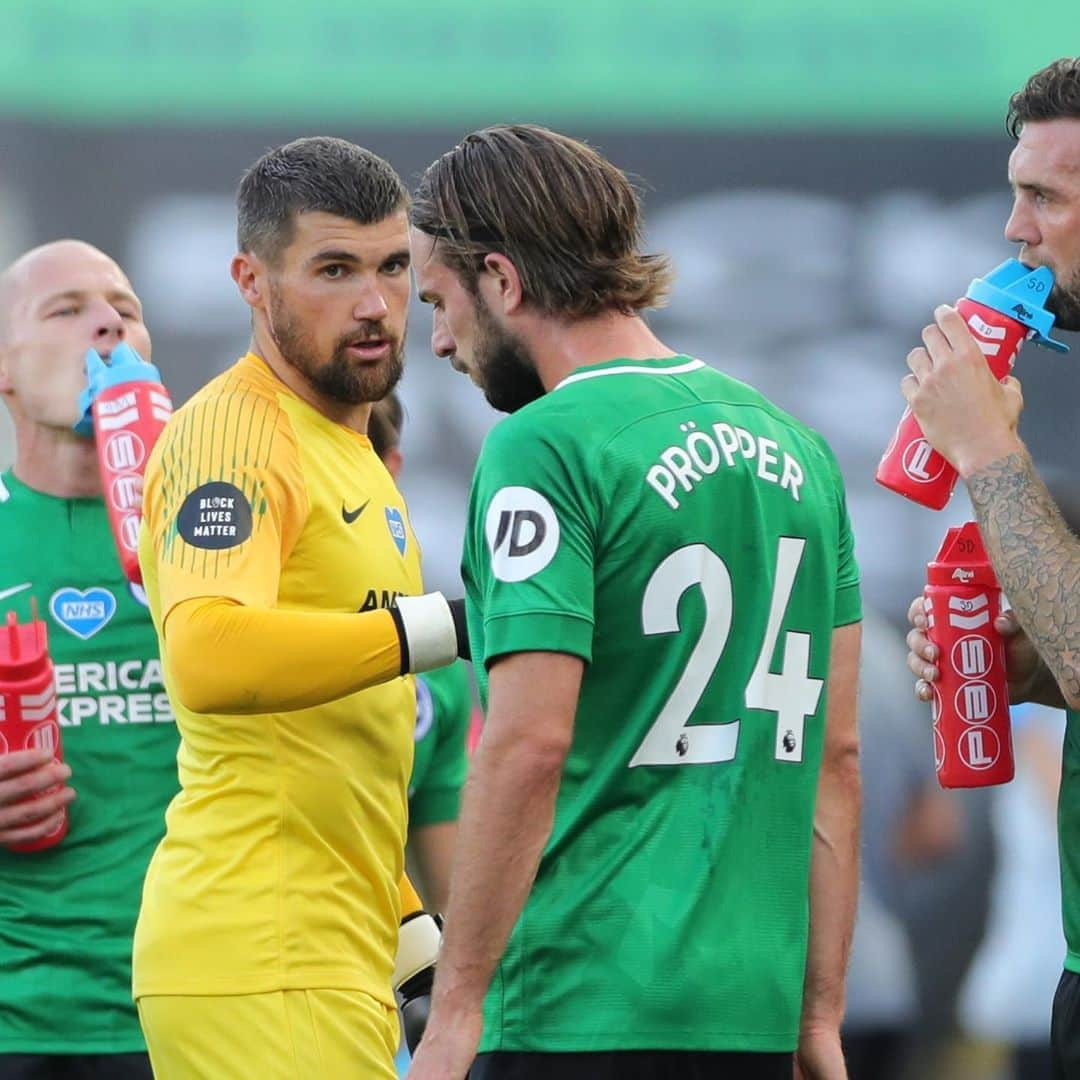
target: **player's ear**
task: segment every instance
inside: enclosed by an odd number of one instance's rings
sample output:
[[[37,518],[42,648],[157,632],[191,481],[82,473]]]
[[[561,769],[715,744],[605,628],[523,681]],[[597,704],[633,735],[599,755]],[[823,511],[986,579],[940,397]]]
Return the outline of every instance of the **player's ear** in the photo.
[[[493,252],[487,254],[484,259],[485,280],[487,284],[488,301],[495,304],[506,315],[513,314],[524,302],[522,281],[514,263],[505,255]]]
[[[233,258],[230,268],[231,276],[236,283],[241,296],[247,304],[253,308],[260,308],[264,306],[265,276],[263,263],[255,254],[247,252],[239,252]]]

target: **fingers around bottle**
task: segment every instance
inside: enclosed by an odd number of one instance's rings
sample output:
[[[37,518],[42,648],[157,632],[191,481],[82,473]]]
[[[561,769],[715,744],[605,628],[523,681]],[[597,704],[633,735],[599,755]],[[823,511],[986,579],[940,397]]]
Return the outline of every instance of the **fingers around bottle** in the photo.
[[[0,807],[0,831],[12,828],[21,828],[35,824],[60,812],[77,796],[73,788],[63,787],[36,798],[25,798],[21,801]]]
[[[922,596],[916,596],[909,606],[907,614],[908,620],[913,626],[925,629],[927,624],[926,621],[924,599]]]
[[[940,674],[938,669],[935,665],[927,663],[922,657],[913,652],[909,652],[907,658],[907,665],[912,674],[919,680],[931,683],[937,680]]]
[[[930,684],[924,679],[919,679],[915,685],[915,693],[917,698],[921,701],[926,702],[931,702],[933,695]]]
[[[0,846],[8,847],[27,844],[51,835],[59,829],[63,822],[63,813],[59,812],[31,825],[11,828],[0,827]]]
[[[33,749],[10,752],[0,755],[0,783],[8,779],[37,769],[53,761],[53,752],[48,749]]]
[[[50,759],[47,764],[39,766],[30,771],[5,779],[0,779],[0,807],[9,806],[18,803],[64,784],[71,774],[69,765]]]
[[[909,651],[909,656],[932,662],[937,660],[939,655],[938,647],[929,641],[924,632],[918,629],[913,629],[907,634],[906,641]]]

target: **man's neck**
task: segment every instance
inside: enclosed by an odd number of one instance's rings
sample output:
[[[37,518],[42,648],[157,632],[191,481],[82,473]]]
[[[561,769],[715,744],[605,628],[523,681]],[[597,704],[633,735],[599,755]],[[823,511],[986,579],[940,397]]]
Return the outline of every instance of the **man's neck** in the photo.
[[[524,337],[536,361],[538,373],[546,391],[551,390],[579,368],[618,359],[641,360],[663,358],[679,355],[659,340],[640,316],[610,311],[584,319],[562,322],[539,317],[531,330],[526,329]]]
[[[41,493],[62,498],[100,498],[102,490],[96,451],[93,441],[58,429],[34,425],[16,423],[16,457],[13,470],[17,479],[28,487]]]
[[[266,363],[275,376],[296,395],[330,420],[363,434],[367,432],[371,403],[352,404],[340,402],[328,397],[315,388],[304,374],[283,358],[275,343],[264,327],[256,326],[250,346],[250,351]]]

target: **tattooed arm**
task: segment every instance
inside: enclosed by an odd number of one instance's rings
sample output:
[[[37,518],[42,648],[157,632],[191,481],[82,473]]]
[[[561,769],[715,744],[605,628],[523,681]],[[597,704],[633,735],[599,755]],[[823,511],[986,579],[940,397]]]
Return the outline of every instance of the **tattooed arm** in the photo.
[[[968,474],[965,480],[988,552],[1003,589],[1029,639],[1044,661],[1045,670],[1036,673],[1025,699],[1044,701],[1050,690],[1046,676],[1051,676],[1060,693],[1047,702],[1080,709],[1080,541],[1072,534],[1040,478],[1026,449],[1020,444],[1019,449]]]

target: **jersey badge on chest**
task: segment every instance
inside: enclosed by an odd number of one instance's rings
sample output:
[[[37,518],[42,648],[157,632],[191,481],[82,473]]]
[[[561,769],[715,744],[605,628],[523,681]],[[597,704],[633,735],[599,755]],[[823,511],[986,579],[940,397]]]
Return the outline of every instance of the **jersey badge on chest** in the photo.
[[[407,547],[407,534],[403,517],[400,511],[393,507],[385,507],[385,513],[389,532],[400,554],[404,557]]]
[[[49,607],[54,620],[70,633],[82,640],[87,640],[95,635],[109,623],[115,613],[117,607],[115,596],[107,589],[96,587],[82,591],[69,586],[56,591],[51,597]]]

